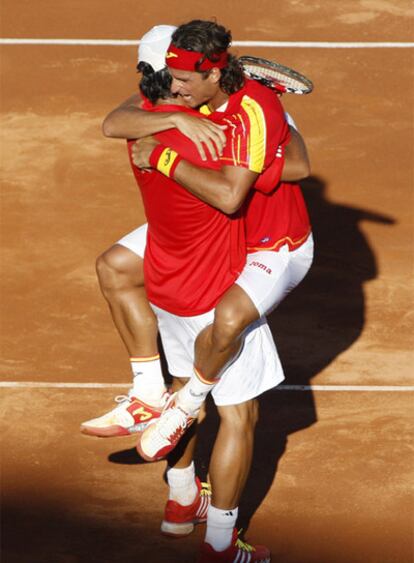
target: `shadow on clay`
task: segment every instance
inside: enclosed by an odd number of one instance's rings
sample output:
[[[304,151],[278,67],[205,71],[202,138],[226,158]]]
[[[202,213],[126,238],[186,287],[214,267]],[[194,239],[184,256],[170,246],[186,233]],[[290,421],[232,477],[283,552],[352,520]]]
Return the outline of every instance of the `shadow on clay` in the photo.
[[[337,204],[327,199],[325,182],[321,178],[312,177],[301,183],[311,218],[315,243],[315,256],[313,265],[307,277],[270,316],[268,320],[284,367],[286,379],[285,385],[312,385],[312,379],[333,362],[337,356],[345,351],[359,338],[365,323],[364,283],[374,279],[379,275],[375,256],[361,228],[362,222],[367,221],[389,226],[395,224],[394,219],[386,215],[363,209]],[[251,472],[240,503],[238,525],[246,531],[254,514],[263,501],[275,481],[279,462],[287,447],[288,435],[309,427],[318,421],[312,390],[299,392],[270,391],[259,397],[260,415],[256,430],[254,454]],[[207,402],[207,417],[199,426],[199,437],[195,461],[198,474],[203,481],[207,477],[209,461],[218,426],[217,410],[211,400]],[[108,456],[112,463],[136,464],[144,462],[133,449],[116,452]],[[354,383],[359,374],[350,373],[350,382]]]

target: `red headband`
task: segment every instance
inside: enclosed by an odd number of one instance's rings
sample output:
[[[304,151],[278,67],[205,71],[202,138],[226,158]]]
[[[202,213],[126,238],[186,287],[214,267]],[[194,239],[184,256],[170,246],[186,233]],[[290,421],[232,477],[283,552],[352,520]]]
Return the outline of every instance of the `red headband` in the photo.
[[[198,68],[196,68],[196,64],[205,56],[202,52],[190,51],[176,47],[171,43],[166,54],[166,65],[171,68],[179,70],[184,70],[193,72],[196,71],[206,71],[215,67],[221,69],[227,66],[228,62],[228,54],[226,51],[219,54],[215,55],[218,59],[215,63],[206,57]]]

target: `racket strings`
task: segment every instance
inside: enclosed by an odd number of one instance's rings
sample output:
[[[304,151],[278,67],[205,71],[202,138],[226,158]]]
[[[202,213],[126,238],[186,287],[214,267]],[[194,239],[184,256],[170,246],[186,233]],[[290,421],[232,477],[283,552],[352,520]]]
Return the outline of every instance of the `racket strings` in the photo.
[[[251,78],[261,82],[267,86],[283,92],[288,92],[298,94],[303,94],[310,93],[313,89],[313,85],[310,80],[300,73],[288,67],[266,59],[249,56],[243,56],[239,59],[243,66],[245,74]]]
[[[257,77],[260,79],[268,80],[270,82],[276,82],[281,84],[288,88],[291,88],[295,90],[303,90],[307,85],[304,84],[303,81],[297,79],[289,75],[276,70],[267,68],[250,65],[244,65],[245,70],[249,75]]]

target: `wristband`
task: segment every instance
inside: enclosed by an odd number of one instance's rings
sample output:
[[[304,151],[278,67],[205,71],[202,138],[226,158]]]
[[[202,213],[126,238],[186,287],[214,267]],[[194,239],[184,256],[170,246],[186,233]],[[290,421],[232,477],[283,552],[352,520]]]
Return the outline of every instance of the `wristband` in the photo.
[[[182,159],[174,150],[159,143],[154,149],[151,154],[149,158],[149,162],[152,168],[154,168],[168,177],[172,178],[174,174],[176,168],[179,163]]]

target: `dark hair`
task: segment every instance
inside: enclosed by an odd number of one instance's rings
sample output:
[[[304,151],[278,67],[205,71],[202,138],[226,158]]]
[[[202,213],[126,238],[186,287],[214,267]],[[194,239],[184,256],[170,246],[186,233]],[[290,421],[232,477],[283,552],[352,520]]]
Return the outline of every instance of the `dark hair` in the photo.
[[[232,40],[231,32],[215,22],[203,20],[193,20],[189,22],[178,27],[172,36],[172,41],[173,45],[179,48],[203,53],[204,57],[202,57],[196,66],[196,70],[203,61],[207,58],[211,61],[217,60],[218,55],[228,50]],[[237,58],[229,54],[228,65],[221,70],[220,86],[222,90],[228,94],[232,94],[240,90],[244,83],[244,76],[243,69]],[[202,72],[206,77],[210,71]]]
[[[142,73],[141,81],[139,87],[144,96],[154,104],[160,98],[165,99],[171,96],[171,91],[170,91],[172,79],[168,71],[167,67],[156,72],[150,64],[145,62],[140,62],[137,66],[137,70]]]

